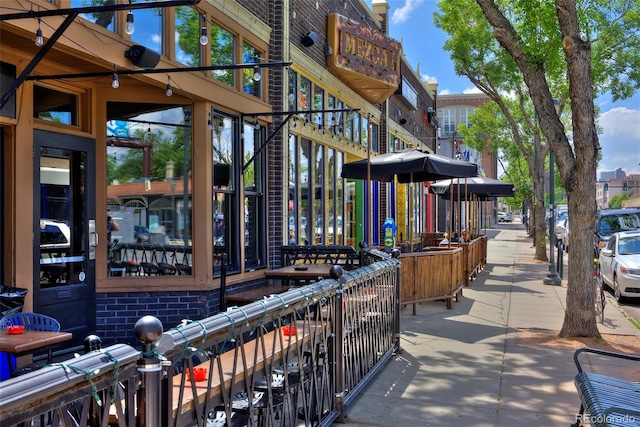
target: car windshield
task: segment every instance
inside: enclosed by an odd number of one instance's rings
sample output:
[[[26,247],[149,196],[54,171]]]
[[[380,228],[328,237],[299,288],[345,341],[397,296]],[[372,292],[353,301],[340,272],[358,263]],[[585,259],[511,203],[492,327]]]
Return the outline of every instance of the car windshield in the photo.
[[[640,229],[640,213],[634,213],[609,215],[603,216],[601,220],[601,229],[602,233],[609,234],[619,231],[627,230]]]
[[[621,255],[629,255],[640,254],[640,237],[634,236],[635,237],[622,238],[619,240],[618,249],[618,253]]]

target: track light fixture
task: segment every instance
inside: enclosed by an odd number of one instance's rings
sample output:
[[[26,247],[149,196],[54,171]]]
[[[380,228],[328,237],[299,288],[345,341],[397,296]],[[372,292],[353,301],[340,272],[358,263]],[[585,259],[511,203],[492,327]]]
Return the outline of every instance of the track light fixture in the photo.
[[[126,18],[125,29],[125,33],[131,36],[134,32],[134,16],[132,12],[128,11]]]
[[[40,26],[41,22],[41,20],[42,19],[38,18],[38,29],[36,30],[36,34],[35,45],[39,47],[43,45],[44,43],[43,34]]]
[[[120,87],[118,76],[116,72],[116,65],[114,65],[113,79],[112,82],[112,88],[116,89]]]
[[[167,97],[171,97],[173,94],[172,87],[170,81],[171,83],[171,78],[172,77],[168,76],[168,81],[166,89],[166,95]]]
[[[253,77],[254,81],[259,82],[261,79],[261,71],[259,66],[257,64],[254,68],[254,72]]]

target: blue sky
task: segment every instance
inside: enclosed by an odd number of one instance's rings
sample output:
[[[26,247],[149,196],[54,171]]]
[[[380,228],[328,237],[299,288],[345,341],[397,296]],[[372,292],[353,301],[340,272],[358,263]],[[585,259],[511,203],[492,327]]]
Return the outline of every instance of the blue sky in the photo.
[[[434,26],[432,20],[433,12],[437,10],[437,0],[387,0],[390,7],[389,12],[390,19],[389,33],[392,38],[402,41],[405,57],[415,70],[419,68],[424,80],[433,80],[438,81],[438,94],[456,94],[474,92],[479,92],[466,77],[460,77],[455,74],[452,62],[442,47],[448,35]],[[610,96],[602,96],[595,101],[602,111],[598,123],[602,130],[599,138],[602,149],[602,159],[598,167],[598,178],[601,171],[609,171],[621,168],[628,174],[640,174],[640,93],[636,93],[635,97],[623,101],[613,102]],[[366,1],[371,6],[371,0]]]

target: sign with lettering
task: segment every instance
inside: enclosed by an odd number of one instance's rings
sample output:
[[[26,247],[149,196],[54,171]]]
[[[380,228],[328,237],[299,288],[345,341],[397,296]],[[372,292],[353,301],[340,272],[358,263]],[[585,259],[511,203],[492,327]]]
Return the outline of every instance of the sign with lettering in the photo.
[[[382,32],[341,15],[334,13],[329,15],[327,36],[328,50],[327,60],[329,70],[371,103],[380,103],[392,96],[399,86],[400,78],[400,72],[401,44]]]

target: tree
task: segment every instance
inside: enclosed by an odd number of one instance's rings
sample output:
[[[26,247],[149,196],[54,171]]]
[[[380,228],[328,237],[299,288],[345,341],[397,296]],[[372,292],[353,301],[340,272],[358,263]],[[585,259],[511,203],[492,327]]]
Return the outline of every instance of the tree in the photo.
[[[485,28],[488,21],[492,36],[501,46],[501,50],[491,50],[491,58],[479,43],[488,42],[486,30],[473,35],[476,39],[466,41],[468,56],[480,61],[467,60],[466,65],[475,64],[477,69],[468,68],[474,76],[496,76],[495,68],[502,68],[504,77],[499,83],[517,82],[516,74],[520,75],[535,109],[540,129],[555,155],[559,173],[567,193],[569,211],[572,227],[572,244],[569,250],[569,270],[566,312],[560,336],[599,336],[595,319],[593,287],[584,285],[593,281],[593,236],[595,228],[596,210],[595,200],[596,178],[595,174],[599,148],[595,118],[594,96],[609,90],[616,99],[629,96],[638,89],[640,80],[640,38],[638,34],[640,9],[631,1],[590,2],[578,5],[573,0],[563,0],[534,2],[520,1],[508,2],[509,10],[503,10],[492,0],[476,0],[477,8],[470,2],[441,0],[443,13],[459,16],[458,30],[469,33],[469,28]],[[568,101],[571,110],[571,141],[559,116],[555,111],[552,92],[559,95],[563,104]],[[452,52],[462,52],[463,38],[458,38]],[[504,85],[494,85],[489,79],[490,87],[504,89]],[[511,128],[519,128],[519,123],[511,123]],[[524,89],[516,84],[513,89]],[[478,9],[485,18],[480,19]],[[535,183],[537,173],[532,174]]]
[[[610,198],[608,202],[608,204],[609,208],[621,208],[622,206],[623,201],[628,200],[630,198],[628,194],[619,194],[621,195],[616,195]]]

